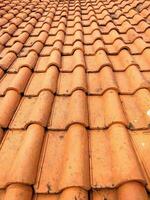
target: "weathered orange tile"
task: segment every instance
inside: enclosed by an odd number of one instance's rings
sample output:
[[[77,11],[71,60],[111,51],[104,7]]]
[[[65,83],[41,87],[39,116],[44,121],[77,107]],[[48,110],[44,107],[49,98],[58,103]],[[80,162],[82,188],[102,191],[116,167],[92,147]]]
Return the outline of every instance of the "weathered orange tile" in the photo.
[[[112,90],[108,90],[102,95],[104,96],[88,96],[88,102],[89,120],[89,124],[90,128],[92,128],[97,129],[95,128],[101,129],[109,126],[112,124],[117,123],[121,123],[125,125],[129,124],[128,123],[125,115],[124,112],[120,98],[116,91]]]
[[[24,91],[24,90],[26,86],[31,75],[31,70],[28,68],[24,67],[22,68],[21,68],[17,74],[8,74],[8,73],[3,76],[3,77],[0,81],[0,94],[1,96],[5,94],[9,90],[15,90],[19,93],[25,92]]]
[[[35,123],[45,127],[49,118],[50,112],[51,114],[51,110],[53,99],[53,94],[49,91],[41,91],[41,93],[36,97],[31,97],[33,98],[27,97],[23,97],[13,118],[9,127],[14,129],[23,129],[27,127],[29,125]]]
[[[80,66],[85,67],[85,62],[83,52],[80,50],[76,50],[73,55],[63,56],[62,57],[62,62],[61,64],[62,66],[60,70],[68,72],[66,71],[70,72],[68,71],[73,71],[76,67]]]
[[[96,40],[95,40],[92,45],[87,45],[89,44],[86,45],[85,43],[84,47],[85,55],[93,55],[97,53],[95,52],[98,52],[100,50],[104,50],[106,53],[106,49],[107,51],[105,44],[104,46],[104,42],[100,39]]]
[[[4,57],[0,59],[0,67],[4,70],[8,69],[15,60],[16,58],[16,54],[12,52],[8,53],[4,56]]]
[[[1,188],[5,186],[6,185],[8,180],[6,180],[7,175],[11,167],[13,161],[15,157],[17,150],[17,149],[21,147],[21,142],[22,142],[25,135],[23,131],[11,131],[7,132],[3,140],[3,142],[1,148],[1,153],[0,151],[1,157],[1,163],[0,170],[4,171],[2,172],[0,176],[0,184]]]
[[[118,53],[120,54],[114,55],[109,56],[109,58],[113,66],[113,69],[116,71],[122,71],[126,70],[129,66],[133,65],[137,65],[137,63],[135,61],[133,56],[131,56],[131,54],[125,49],[122,50]]]
[[[60,73],[58,81],[57,90],[57,94],[62,95],[70,95],[76,90],[80,90],[78,89],[86,91],[87,90],[86,77],[86,73],[84,68],[82,67],[76,67],[72,73]]]
[[[32,196],[32,188],[29,186],[18,184],[13,184],[9,186],[8,186],[6,191],[5,194],[5,199],[7,200],[11,199],[18,200],[20,199],[25,200],[31,200]]]
[[[148,176],[149,172],[149,162],[150,162],[148,153],[149,151],[149,130],[145,131],[141,131],[131,132],[131,136],[133,144],[135,148],[139,159],[142,164],[141,166],[145,175],[145,176],[147,179],[147,180],[148,186],[147,184],[148,189],[150,189],[150,185],[149,174]]]
[[[129,67],[128,67],[125,72],[116,72],[115,74],[115,78],[119,88],[120,93],[125,94],[132,94],[134,93],[139,89],[145,88],[149,89],[150,85],[148,81],[139,70],[137,66],[133,65]]]
[[[110,66],[112,65],[105,51],[104,50],[100,50],[93,55],[86,55],[85,58],[86,67],[88,72],[90,72],[99,71],[102,67],[106,66]]]
[[[111,67],[106,67],[108,66],[104,67],[98,72],[96,73],[88,73],[87,76],[88,92],[90,94],[99,94],[97,95],[103,94],[106,90],[111,89],[118,90],[118,86],[116,81],[115,79],[115,75],[112,70]]]
[[[53,105],[51,113],[48,124],[48,128],[54,130],[62,130],[66,129],[69,125],[76,123],[79,123],[85,125],[83,126],[87,126],[88,124],[88,115],[87,98],[84,91],[78,90],[77,90],[73,92],[71,96],[55,96]],[[62,119],[65,119],[63,122]],[[70,112],[67,111],[70,110]]]
[[[37,61],[38,57],[37,53],[33,51],[32,51],[25,57],[21,57],[17,58],[13,64],[12,64],[8,70],[10,72],[18,72],[21,67],[27,67],[31,69],[32,69],[34,68]]]
[[[53,51],[52,49],[49,55],[50,56],[47,56],[39,57],[38,61],[35,67],[35,71],[39,71],[43,72],[41,71],[45,71],[49,68],[47,67],[53,66],[57,66],[55,67],[61,68],[61,63],[60,65],[61,59],[61,54],[59,50],[58,49],[54,49]]]
[[[102,189],[97,191],[93,191],[92,196],[92,200],[101,200],[105,199],[116,200],[120,199],[129,200],[131,199],[136,200],[138,197],[141,200],[145,200],[149,199],[148,195],[144,187],[141,183],[135,182],[129,182],[124,184],[117,189]]]
[[[31,125],[27,130],[26,134],[25,135],[25,131],[9,131],[3,141],[1,150],[0,155],[1,153],[1,170],[3,170],[3,174],[1,174],[0,179],[0,187],[3,187],[11,183],[13,183],[34,184],[36,176],[36,170],[38,166],[38,163],[44,135],[44,128],[38,125]],[[8,148],[10,149],[6,152],[7,147]],[[13,152],[12,150],[11,146],[12,148],[13,146]],[[30,166],[29,168],[27,167]]]
[[[57,86],[58,72],[57,68],[54,66],[50,66],[52,67],[48,68],[46,72],[42,73],[33,73],[29,81],[25,91],[25,95],[30,96],[35,96],[39,95],[40,92],[44,90],[48,90],[52,92],[53,93],[57,92],[56,91]],[[42,84],[39,84],[40,83]]]
[[[136,92],[135,95],[122,95],[120,96],[122,103],[123,109],[124,107],[124,112],[125,114],[128,119],[129,124],[129,128],[134,129],[139,129],[148,128],[150,123],[150,119],[149,110],[150,107],[149,102],[150,94],[148,90],[146,89],[141,89]]]
[[[0,102],[1,100],[0,107],[0,126],[4,128],[7,128],[9,123],[13,116],[15,112],[20,100],[20,96],[16,91],[12,90],[11,90],[9,91],[8,91],[4,97],[0,97]]]
[[[96,130],[90,131],[90,140],[91,168],[91,183],[93,188],[112,188],[121,185],[125,182],[131,181],[138,180],[139,182],[146,183],[146,180],[142,171],[140,165],[129,137],[129,133],[123,125],[112,125],[108,130],[104,131],[102,130],[98,131]]]
[[[149,71],[150,70],[149,63],[150,49],[147,49],[143,51],[142,54],[133,56],[133,58],[134,58],[136,62],[139,66],[142,71]]]
[[[76,187],[73,187],[66,189],[61,192],[62,193],[54,194],[35,194],[35,197],[34,195],[33,200],[58,200],[56,199],[61,198],[63,200],[67,199],[67,200],[71,199],[69,200],[73,200],[75,197],[77,200],[81,200],[79,199],[81,198],[85,200],[88,200],[88,195],[87,191],[83,190],[82,188]]]
[[[45,143],[43,148],[44,148],[39,165],[39,170],[35,187],[36,192],[45,193],[55,193],[65,188],[76,186],[86,189],[90,189],[89,180],[89,173],[88,150],[88,136],[86,130],[83,126],[75,124],[70,127],[65,135],[64,132],[58,132],[57,134],[51,131],[49,131],[46,137]],[[70,152],[70,149],[75,142],[76,146]]]

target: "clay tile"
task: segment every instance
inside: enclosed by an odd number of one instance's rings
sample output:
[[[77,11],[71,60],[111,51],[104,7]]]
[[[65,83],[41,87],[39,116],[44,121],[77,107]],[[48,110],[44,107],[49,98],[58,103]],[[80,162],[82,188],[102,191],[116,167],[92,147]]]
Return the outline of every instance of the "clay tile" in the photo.
[[[14,16],[13,14],[9,13],[5,14],[4,16],[2,16],[8,20],[12,19]]]
[[[11,37],[8,33],[4,33],[0,38],[0,44],[4,45],[5,44],[6,44]]]
[[[95,130],[90,132],[90,139],[91,161],[91,177],[92,187],[95,188],[112,188],[117,187],[122,184],[131,181],[138,181],[145,184],[145,180],[138,160],[136,155],[129,137],[129,135],[126,128],[122,125],[117,125],[115,124],[105,131],[103,130],[99,131]]]
[[[19,199],[26,200],[31,200],[32,196],[32,190],[31,186],[29,186],[18,184],[13,184],[9,186],[8,185],[5,196],[5,200],[13,199],[16,200],[21,200]]]
[[[147,47],[149,47],[147,43],[145,41],[144,42],[142,38],[137,38],[134,42],[135,48],[135,52],[139,53],[138,54],[143,52]],[[132,50],[134,51],[133,47]]]
[[[121,37],[117,31],[116,30],[112,30],[111,32],[110,30],[109,37],[109,43],[111,43],[111,44],[115,42],[116,40],[120,38],[121,40]]]
[[[31,76],[31,71],[27,68],[23,68],[17,73],[19,74],[8,74],[3,77],[0,82],[1,83],[0,90],[0,94],[3,95],[9,90],[15,90],[19,93],[23,92],[28,81],[30,76]]]
[[[18,17],[11,19],[10,22],[15,24],[17,26],[21,24],[22,21],[23,20]]]
[[[33,75],[29,83],[25,93],[27,95],[33,95],[31,96],[35,95],[35,96],[39,94],[42,90],[48,90],[52,92],[53,93],[57,92],[56,91],[58,75],[58,71],[56,67],[52,66],[49,68],[48,68],[47,72],[43,73],[37,73],[33,74]],[[39,84],[36,83],[41,82],[43,81],[43,83],[39,85]]]
[[[103,94],[102,98],[101,96],[88,96],[88,100],[89,116],[89,124],[91,128],[104,128],[116,123],[121,123],[125,125],[127,125],[127,121],[125,117],[124,111],[122,106],[121,101],[116,91],[112,90],[108,90]],[[99,110],[101,110],[101,115],[99,111]]]
[[[1,19],[3,20],[0,20],[2,24],[0,25],[3,26],[5,24],[4,21],[7,23],[7,20],[3,18]],[[5,14],[7,12],[1,9],[0,12],[0,14],[1,16]],[[4,23],[4,24],[3,25],[3,23]]]
[[[132,50],[129,45],[125,44],[123,40],[119,38],[117,38],[114,42],[114,44],[112,45],[108,45],[107,47],[107,51],[111,54],[118,54],[121,50],[125,49],[129,51],[130,53]]]
[[[12,24],[7,28],[6,33],[9,33],[10,35],[14,33],[17,29],[17,27],[13,24]]]
[[[0,26],[6,25],[5,24],[9,21],[7,19],[3,18],[1,18],[0,21]]]
[[[95,40],[103,38],[102,37],[100,31],[98,31],[97,29],[92,32],[92,36],[93,40]],[[94,42],[95,41],[93,41],[93,42]]]
[[[63,191],[60,195],[60,200],[64,200],[68,198],[70,198],[70,200],[74,200],[72,199],[77,198],[77,200],[79,200],[79,198],[83,198],[84,200],[88,200],[88,195],[87,191],[82,189],[83,188],[77,187],[70,187],[72,188],[68,188]]]
[[[47,42],[51,45],[53,45],[53,43],[57,42],[55,41],[60,41],[63,45],[64,39],[64,32],[62,31],[58,31],[55,37],[54,35],[52,39],[52,36],[49,36],[49,41]],[[56,47],[56,44],[55,45]]]
[[[39,19],[41,16],[41,14],[35,12],[31,12],[33,13],[30,13],[30,17],[37,19]]]
[[[20,99],[20,97],[17,92],[12,90],[13,91],[8,91],[4,97],[0,97],[2,98],[1,102],[2,101],[0,105],[0,126],[6,128],[7,128],[8,125],[10,121],[13,116],[16,109],[19,103]]]
[[[48,33],[44,31],[42,31],[39,36],[37,40],[38,41],[42,42],[44,44],[48,36]]]
[[[89,182],[89,178],[88,153],[87,155],[88,147],[88,141],[86,129],[80,125],[74,125],[70,127],[64,139],[66,146],[65,144],[64,155],[62,165],[62,172],[60,175],[60,179],[59,188],[61,189],[70,186],[80,186],[81,188],[88,189],[90,188]],[[69,150],[75,141],[76,141],[76,148],[74,148],[74,151],[70,152]],[[78,173],[79,177],[77,179],[77,175]],[[77,160],[76,161],[76,162],[73,161]],[[82,176],[79,175],[82,174]]]
[[[129,182],[125,184],[124,184],[118,188],[117,193],[119,199],[123,199],[127,200],[129,199],[136,200],[138,198],[142,200],[143,198],[143,200],[147,200],[148,198],[147,192],[146,191],[144,187],[141,183],[135,182]]]
[[[142,90],[138,90],[135,94],[135,95],[137,99],[137,101],[139,105],[146,115],[147,121],[149,121],[150,120],[149,111],[149,102],[147,101],[150,97],[150,95],[149,90],[145,89],[140,89]]]
[[[23,11],[21,14],[21,12],[16,16],[22,19],[25,19],[27,17],[27,13],[23,13]]]
[[[62,22],[60,22],[58,26],[58,30],[61,30],[65,32],[65,24]]]
[[[145,88],[149,88],[149,86],[148,82],[146,82],[144,78],[137,67],[138,66],[132,66],[130,67],[126,70],[126,71],[128,78],[128,79],[130,86],[130,90],[131,88],[133,92],[134,91],[138,89]],[[123,86],[122,87],[123,89]]]
[[[10,48],[9,52],[13,52],[17,55],[21,50],[23,46],[24,45],[20,42],[15,42],[11,48]]]
[[[40,53],[43,48],[44,44],[39,41],[36,41],[30,49],[29,52],[34,51],[38,54]]]
[[[42,30],[48,32],[50,28],[50,25],[46,23],[44,23],[42,27]]]
[[[103,67],[100,72],[96,73],[88,73],[87,79],[88,85],[88,92],[91,94],[103,94],[106,90],[111,89],[118,90],[118,88],[117,84],[115,80],[115,77],[111,68],[106,66],[107,67]]]
[[[83,126],[87,126],[88,121],[87,114],[87,107],[86,96],[84,92],[79,90],[77,90],[73,92],[73,94],[69,97],[63,97],[65,96],[60,97],[56,97],[54,101],[54,105],[52,109],[52,113],[49,122],[48,127],[51,129],[57,129],[55,130],[61,129],[59,130],[65,129],[70,125],[75,123],[79,123],[85,125]],[[65,116],[66,120],[60,123],[60,122]],[[68,113],[67,111],[69,108],[70,112]],[[81,114],[82,112],[82,116]]]
[[[50,13],[48,17],[46,18],[45,23],[51,24],[52,22],[53,17],[53,13]]]
[[[28,97],[23,98],[20,105],[17,110],[15,115],[10,125],[10,127],[15,128],[25,128],[29,125],[31,124],[35,124],[35,123],[45,127],[47,123],[49,115],[50,115],[52,103],[53,101],[53,96],[51,92],[47,91],[42,91],[39,95],[38,97],[26,98]],[[33,106],[34,103],[34,108]],[[32,110],[31,108],[32,106]]]
[[[19,36],[15,41],[17,42],[17,41],[22,43],[23,45],[25,43],[29,36],[29,33],[25,32],[22,32]]]
[[[61,66],[61,55],[60,51],[56,50],[53,50],[50,55],[48,62],[48,66],[57,66],[59,69]]]
[[[31,69],[33,69],[38,59],[38,56],[36,52],[32,51],[25,57],[23,57],[16,59],[16,60],[10,68],[9,71],[12,72],[18,72],[18,70],[22,67],[27,67]]]
[[[34,18],[32,18],[27,22],[33,26],[35,26],[37,22],[38,21]]]
[[[8,183],[12,183],[13,182],[18,183],[29,184],[34,184],[36,176],[38,164],[40,156],[41,149],[44,136],[44,128],[40,126],[35,124],[30,126],[29,126],[26,132],[26,134],[23,141],[21,146],[18,150],[16,154],[16,156],[10,169],[10,170],[7,175],[7,179]]]
[[[34,27],[30,24],[29,24],[25,27],[24,31],[28,32],[30,34],[32,32],[33,28]]]
[[[104,95],[104,105],[106,105],[105,108],[105,112],[106,126],[107,126],[113,123],[119,122],[125,124],[127,123],[126,118],[125,118],[121,103],[121,101],[118,96],[116,91],[110,90],[111,91],[107,91]]]
[[[82,31],[82,27],[81,23],[76,23],[74,27],[75,31],[76,30]]]
[[[95,53],[100,50],[105,50],[106,49],[104,43],[101,39],[97,39],[99,40],[95,40],[93,45]]]
[[[110,59],[113,65],[113,68],[118,71],[124,70],[128,68],[129,66],[133,65],[137,65],[134,59],[133,60],[133,56],[131,56],[129,52],[125,49],[121,50],[119,54],[118,55],[118,56],[113,57],[115,56],[110,57]]]
[[[128,127],[132,130],[137,129],[141,129],[148,128],[150,123],[149,110],[150,105],[149,104],[149,97],[150,99],[149,91],[146,89],[141,89],[137,91],[136,91],[135,95],[121,95],[121,98],[120,96],[124,109],[125,113],[126,111],[126,116],[128,119]],[[132,104],[132,108],[131,106]]]
[[[78,30],[75,32],[75,40],[80,40],[82,43],[83,39],[83,35],[82,31]]]
[[[101,200],[105,199],[118,200],[117,195],[117,191],[114,189],[100,189],[102,190],[97,190],[93,191],[91,195],[92,195],[92,200]]]
[[[102,67],[106,66],[110,66],[112,65],[105,51],[103,50],[99,50],[95,55],[89,56],[90,55],[86,56],[85,55],[85,59],[86,67],[89,73],[90,72],[99,71]]]
[[[16,58],[16,54],[12,52],[10,52],[6,54],[0,61],[0,67],[5,70],[9,68],[12,63],[13,63]]]
[[[77,49],[74,53],[74,58],[75,66],[74,64],[75,67],[80,66],[84,67],[85,68],[84,54],[83,53],[79,48],[79,50]]]
[[[85,189],[90,189],[89,181],[89,177],[88,146],[88,139],[86,130],[83,126],[75,124],[70,127],[67,132],[65,136],[63,132],[58,132],[58,134],[53,134],[53,132],[49,131],[46,138],[47,142],[44,146],[45,152],[43,150],[42,159],[39,165],[41,169],[38,173],[37,180],[35,187],[36,192],[41,193],[55,193],[60,191],[66,188],[75,187],[79,187]],[[76,142],[76,149],[75,147],[71,153],[69,150],[71,146],[72,146],[73,142]],[[59,199],[65,199],[66,196],[64,191]],[[54,166],[52,163],[53,160]],[[72,192],[74,191],[76,190],[72,190]]]
[[[81,89],[80,90],[86,91],[86,76],[85,71],[83,67],[76,67],[72,73],[61,73],[58,80],[57,93],[60,95],[70,95],[73,91]]]

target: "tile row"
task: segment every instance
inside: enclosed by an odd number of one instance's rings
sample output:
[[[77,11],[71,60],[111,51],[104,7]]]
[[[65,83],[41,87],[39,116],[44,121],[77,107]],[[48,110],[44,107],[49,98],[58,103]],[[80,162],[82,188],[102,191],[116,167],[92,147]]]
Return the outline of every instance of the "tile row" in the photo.
[[[7,186],[14,183],[19,183],[29,185],[34,185],[35,193],[47,194],[50,193],[58,193],[66,188],[73,187],[79,187],[85,190],[92,188],[96,190],[110,188],[117,188],[125,183],[136,182],[144,186],[149,190],[150,188],[149,172],[150,164],[149,154],[150,146],[150,137],[149,130],[145,131],[128,131],[123,125],[115,124],[104,130],[93,130],[87,131],[82,125],[78,124],[71,125],[67,131],[47,131],[45,135],[44,129],[40,125],[32,124],[25,130],[9,130],[6,132],[1,144],[0,155],[0,161],[1,163],[0,170],[4,172],[0,174],[0,188],[3,189]]]
[[[66,28],[62,22],[58,30],[59,30],[55,36],[48,36],[47,32],[41,30],[41,33],[36,37],[33,36],[29,37],[29,35],[32,31],[34,29],[32,25],[28,24],[27,28],[30,30],[28,32],[24,31],[18,37],[14,37],[8,42],[9,46],[4,47],[5,40],[7,41],[9,38],[9,34],[5,33],[1,36],[2,40],[1,51],[0,56],[1,60],[8,56],[8,54],[13,53],[17,57],[22,57],[26,56],[31,51],[35,51],[39,55],[41,51],[43,52],[47,47],[49,56],[51,54],[52,50],[57,49],[62,52],[63,55],[71,55],[78,49],[83,51],[85,55],[91,55],[95,54],[98,50],[104,50],[108,55],[118,54],[121,50],[126,49],[132,54],[142,54],[145,49],[150,49],[149,38],[148,40],[150,34],[148,29],[144,37],[146,41],[144,41],[143,36],[138,35],[134,34],[134,30],[128,31],[131,39],[130,41],[126,35],[127,39],[124,43],[122,38],[117,34],[116,30],[111,31],[112,35],[108,36],[104,36],[105,40],[105,45],[101,38],[103,37],[97,29],[91,34],[85,35],[78,29],[73,36],[69,35],[65,37],[64,35]],[[52,30],[48,24],[44,24],[42,29]],[[64,30],[60,30],[62,26]],[[61,43],[61,46],[57,44],[57,43]],[[132,39],[132,44],[130,42]],[[14,26],[16,25],[11,25]]]
[[[92,30],[92,27],[85,28],[84,29],[80,23],[78,23],[73,27],[75,28],[67,27],[62,27],[65,29],[63,30],[55,28],[51,28],[49,32],[48,31],[48,27],[49,27],[47,23],[44,23],[42,27],[43,28],[35,28],[33,32],[32,31],[30,37],[29,34],[29,30],[33,26],[29,25],[25,27],[27,28],[23,29],[17,29],[17,31],[13,37],[9,39],[7,43],[5,45],[7,49],[8,49],[17,42],[21,42],[24,46],[25,47],[32,47],[32,45],[36,42],[40,42],[46,45],[47,46],[52,46],[56,41],[60,41],[65,44],[63,45],[66,46],[72,45],[77,41],[79,41],[84,43],[84,45],[93,45],[96,40],[100,40],[106,45],[106,49],[111,45],[115,45],[115,44],[117,40],[121,40],[124,44],[131,45],[129,46],[134,45],[137,39],[141,39],[145,42],[150,43],[149,37],[150,33],[150,29],[148,29],[143,33],[139,34],[133,29],[129,29],[126,34],[120,34],[114,29],[108,34],[110,35],[100,34],[99,30],[95,29],[96,30]],[[2,36],[1,37],[1,43],[5,44],[5,39],[7,39],[6,37]],[[61,37],[62,33],[61,31],[65,31],[66,29],[66,34],[65,38]],[[3,51],[2,49],[1,55],[4,55]],[[21,35],[18,33],[22,31]],[[85,30],[85,33],[81,32]]]
[[[105,93],[108,89],[113,89],[119,92],[119,94],[134,94],[138,90],[143,88],[150,89],[150,72],[141,72],[136,65],[133,65],[128,67],[125,71],[121,72],[114,72],[111,67],[107,66],[103,67],[100,71],[94,73],[92,72],[87,73],[84,68],[79,66],[74,69],[71,73],[65,72],[59,72],[58,68],[54,66],[49,67],[45,72],[33,72],[27,67],[23,67],[19,69],[19,72],[15,73],[6,73],[5,75],[1,71],[0,88],[0,96],[5,96],[6,92],[10,90],[14,90],[18,92],[18,94],[24,94],[24,96],[39,96],[40,92],[46,90],[50,91],[54,94],[61,95],[71,95],[74,91],[79,89],[85,91],[89,95],[101,95]]]
[[[29,125],[34,123],[39,124],[43,127],[46,127],[51,130],[66,130],[71,124],[78,123],[90,128],[91,129],[104,129],[110,126],[110,125],[118,123],[123,124],[131,130],[146,129],[150,128],[150,94],[149,90],[145,89],[140,89],[133,95],[120,95],[116,90],[112,89],[107,90],[103,95],[99,96],[97,95],[87,96],[84,91],[79,89],[74,91],[70,96],[61,96],[53,95],[51,91],[47,90],[41,91],[38,96],[21,97],[15,90],[9,90],[5,96],[0,97],[0,125],[2,128],[19,129],[26,129]],[[63,118],[66,121],[62,121]]]
[[[80,188],[76,187],[69,188],[58,194],[34,194],[32,197],[32,190],[30,186],[29,186],[14,184],[8,187],[6,191],[4,190],[0,191],[0,199],[3,200],[8,200],[11,198],[18,200],[21,198],[23,200],[60,200],[58,199],[65,200],[72,200],[74,199],[79,200],[83,199],[84,200],[102,200],[107,199],[114,200],[118,200],[122,198],[126,200],[132,199],[133,200],[137,200],[137,198],[140,200],[149,200],[149,196],[146,192],[144,188],[138,183],[134,182],[131,182],[119,187],[117,190],[111,190],[107,189],[99,191],[92,191],[88,192]],[[132,194],[128,191],[132,189]]]
[[[39,42],[34,44],[34,48],[29,48],[27,53],[25,53],[25,57],[21,57],[17,58],[16,53],[12,52],[7,53],[0,61],[0,68],[5,71],[6,70],[11,73],[15,73],[19,71],[19,69],[23,67],[27,67],[37,72],[46,72],[47,69],[52,66],[57,66],[60,71],[65,72],[72,72],[76,67],[80,66],[84,68],[88,72],[97,72],[101,69],[106,66],[110,66],[114,71],[125,71],[129,66],[136,65],[140,71],[150,71],[150,60],[149,62],[150,49],[146,49],[139,55],[131,55],[129,51],[125,49],[121,50],[117,55],[107,55],[105,51],[100,49],[95,53],[91,51],[87,44],[87,50],[88,54],[84,55],[83,51],[80,49],[75,50],[73,54],[69,55],[61,55],[61,51],[62,47],[61,43],[59,42],[51,48],[45,46],[41,52],[41,56],[38,56],[36,49],[39,51],[41,50],[41,43]],[[60,48],[59,50],[54,48],[55,46]],[[97,46],[97,41],[94,46]],[[82,43],[78,43],[79,45]]]

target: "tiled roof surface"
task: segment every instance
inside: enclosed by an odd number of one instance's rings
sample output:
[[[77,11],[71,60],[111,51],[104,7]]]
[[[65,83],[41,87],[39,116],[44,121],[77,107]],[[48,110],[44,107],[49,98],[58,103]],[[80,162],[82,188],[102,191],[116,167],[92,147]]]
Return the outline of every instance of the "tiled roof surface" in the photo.
[[[0,142],[0,200],[146,200],[150,199],[150,84],[150,0],[144,0],[10,0],[0,0]]]

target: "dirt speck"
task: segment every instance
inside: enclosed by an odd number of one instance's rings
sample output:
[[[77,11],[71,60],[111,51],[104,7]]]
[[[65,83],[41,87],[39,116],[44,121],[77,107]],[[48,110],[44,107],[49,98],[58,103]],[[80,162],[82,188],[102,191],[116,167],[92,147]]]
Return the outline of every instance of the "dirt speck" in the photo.
[[[50,183],[47,183],[48,194],[49,193],[51,192],[51,187]]]

